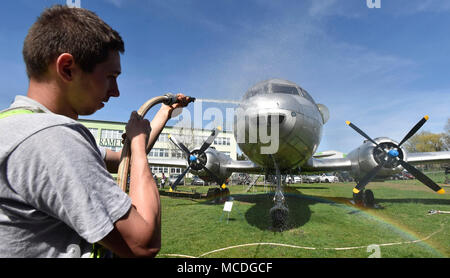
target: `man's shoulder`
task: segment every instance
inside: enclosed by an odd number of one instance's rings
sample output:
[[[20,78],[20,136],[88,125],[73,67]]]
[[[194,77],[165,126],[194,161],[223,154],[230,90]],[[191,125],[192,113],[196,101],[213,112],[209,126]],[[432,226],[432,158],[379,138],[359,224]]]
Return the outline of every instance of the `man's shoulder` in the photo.
[[[27,113],[25,114],[17,114],[6,118],[0,119],[0,129],[8,131],[8,136],[11,140],[15,137],[30,136],[40,131],[51,127],[62,126],[67,126],[72,127],[76,129],[83,129],[84,126],[80,123],[72,119],[65,116],[60,115],[51,113]]]
[[[7,156],[18,146],[31,137],[40,137],[45,134],[53,134],[52,138],[62,139],[60,140],[69,139],[75,135],[81,136],[88,141],[91,145],[94,144],[92,136],[86,128],[80,123],[70,118],[61,115],[50,113],[32,113],[30,114],[24,114],[14,115],[8,118],[0,119],[0,130],[7,131],[0,134],[0,140],[5,143],[0,144],[0,161]]]

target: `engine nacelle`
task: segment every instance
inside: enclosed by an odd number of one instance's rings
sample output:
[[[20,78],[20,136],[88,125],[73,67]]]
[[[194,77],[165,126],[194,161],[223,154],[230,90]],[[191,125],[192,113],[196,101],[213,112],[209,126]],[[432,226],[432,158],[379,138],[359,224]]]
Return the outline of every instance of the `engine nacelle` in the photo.
[[[213,176],[207,171],[202,168],[196,169],[192,168],[191,172],[199,177],[205,181],[210,182],[218,182],[217,179],[221,181],[220,185],[225,182],[227,178],[231,176],[231,173],[228,173],[227,168],[220,166],[232,159],[224,154],[215,150],[215,149],[211,147],[206,151],[205,151],[201,158],[205,163],[206,161],[205,167],[212,173],[217,177]]]
[[[361,146],[349,153],[347,157],[351,160],[351,175],[358,181],[374,168],[382,164],[383,160],[387,155],[367,139]],[[401,159],[406,160],[406,151],[398,147],[398,142],[386,137],[380,137],[373,140],[387,152],[394,148],[399,152],[398,157]],[[403,168],[396,160],[393,159],[388,161],[378,173],[375,177],[382,178],[392,176],[393,174],[402,172]]]

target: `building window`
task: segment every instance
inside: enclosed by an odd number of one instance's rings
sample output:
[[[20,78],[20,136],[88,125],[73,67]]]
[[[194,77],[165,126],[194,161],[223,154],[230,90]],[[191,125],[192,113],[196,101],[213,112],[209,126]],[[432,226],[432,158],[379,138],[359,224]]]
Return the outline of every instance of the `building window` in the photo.
[[[122,139],[121,135],[122,137],[123,132],[122,130],[118,130],[102,129],[101,132],[101,138],[121,139]]]
[[[160,142],[169,142],[168,134],[166,133],[161,133],[159,136],[157,141]]]
[[[181,174],[182,172],[182,168],[170,168],[170,174]]]
[[[151,157],[169,157],[169,149],[155,148],[150,151],[148,156]]]
[[[169,169],[168,167],[152,166],[151,165],[151,170],[153,174],[157,174],[158,173],[163,174],[161,173],[167,174],[169,173]]]
[[[91,133],[95,139],[97,138],[98,130],[97,128],[88,128],[88,129]]]
[[[215,139],[213,143],[215,145],[225,145],[229,146],[230,144],[230,138],[224,137],[219,137]]]
[[[171,157],[174,158],[183,158],[183,152],[181,150],[177,150],[173,149],[172,151],[171,149]]]

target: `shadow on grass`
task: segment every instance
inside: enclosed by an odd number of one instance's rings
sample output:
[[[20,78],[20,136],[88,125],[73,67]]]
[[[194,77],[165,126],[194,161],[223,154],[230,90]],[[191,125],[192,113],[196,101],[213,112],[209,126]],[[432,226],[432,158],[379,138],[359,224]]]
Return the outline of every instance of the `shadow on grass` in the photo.
[[[305,195],[298,190],[307,189],[303,187],[285,187],[283,192],[286,200],[286,204],[289,210],[289,214],[287,226],[283,229],[284,231],[298,228],[303,226],[310,221],[311,215],[311,211],[310,206],[319,203],[325,203],[335,207],[341,205],[349,208],[349,214],[357,214],[363,211],[369,210],[384,209],[387,204],[400,204],[415,203],[429,205],[446,205],[450,206],[450,199],[412,198],[397,198],[393,199],[385,198],[374,198],[377,204],[383,203],[384,207],[380,206],[376,208],[367,208],[352,204],[352,198],[338,197],[326,197],[310,195]],[[274,205],[273,198],[275,193],[271,192],[270,193],[252,194],[232,194],[234,200],[245,203],[253,204],[245,213],[245,219],[250,225],[254,226],[263,231],[271,231],[272,222],[269,211]],[[208,205],[214,205],[223,206],[224,201],[218,201],[201,199],[189,204],[178,204],[174,206],[189,206],[201,204]],[[230,218],[229,221],[234,221],[234,218]],[[318,189],[316,186],[310,189]]]
[[[285,192],[284,194],[289,212],[288,224],[284,231],[301,227],[307,223],[311,217],[311,211],[310,206],[319,203],[325,203],[334,206],[346,206],[349,210],[348,214],[355,214],[363,211],[378,210],[385,208],[379,205],[371,208],[353,204],[351,198],[337,197],[330,197],[326,198],[307,195],[304,195],[298,192]],[[274,204],[273,200],[274,194],[271,193],[251,195],[245,194],[239,195],[233,195],[234,199],[241,202],[251,203],[255,204],[245,213],[245,218],[249,224],[263,230],[271,230],[271,220],[269,212]],[[404,199],[375,199],[376,203],[394,203],[398,204],[405,203],[414,203],[440,205],[450,205],[450,200],[446,199],[405,198]]]
[[[246,219],[249,224],[258,228],[261,230],[270,230],[272,222],[269,212],[274,205],[273,199],[274,195],[272,192],[267,194],[247,195],[233,195],[234,199],[241,202],[251,203],[255,204],[251,208],[246,211],[245,216]],[[286,202],[289,212],[288,222],[285,230],[295,229],[304,225],[310,220],[311,214],[309,206],[318,202],[312,199],[304,198],[300,195],[285,193]]]
[[[325,189],[330,189],[329,187],[319,186],[312,186],[308,184],[310,186],[304,186],[304,184],[298,184],[296,185],[284,185],[283,188],[284,191],[291,189],[293,190],[312,189],[324,190]],[[270,189],[273,191],[276,189],[276,185],[266,185],[265,188]],[[258,188],[262,188],[265,186],[261,185],[254,185],[254,187]]]

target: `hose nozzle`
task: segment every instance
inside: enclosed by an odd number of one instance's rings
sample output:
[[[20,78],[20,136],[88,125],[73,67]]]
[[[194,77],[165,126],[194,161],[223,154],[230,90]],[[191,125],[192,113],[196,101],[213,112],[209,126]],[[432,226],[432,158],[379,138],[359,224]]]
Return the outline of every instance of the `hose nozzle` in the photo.
[[[168,94],[163,95],[167,97],[167,100],[163,101],[163,103],[167,105],[171,105],[177,103],[178,103],[177,95],[170,93],[166,93]],[[196,98],[188,96],[190,99],[189,103],[190,102],[194,102],[196,99]]]

